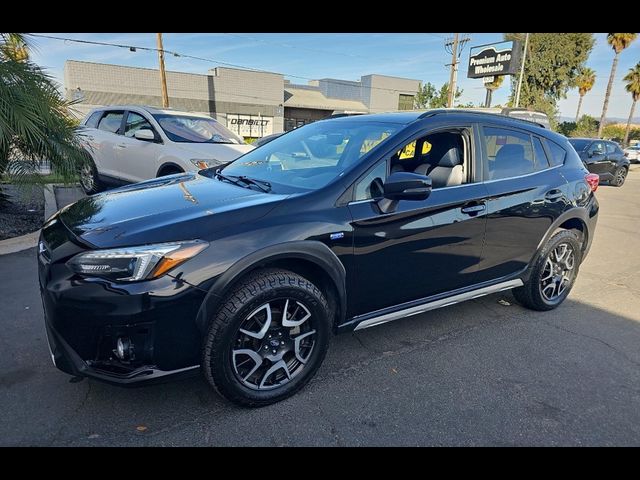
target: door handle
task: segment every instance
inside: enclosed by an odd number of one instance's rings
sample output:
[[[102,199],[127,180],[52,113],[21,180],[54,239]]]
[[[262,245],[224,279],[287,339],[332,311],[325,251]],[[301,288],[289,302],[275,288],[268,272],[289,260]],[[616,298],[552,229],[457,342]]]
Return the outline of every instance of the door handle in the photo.
[[[127,148],[127,144],[117,144],[116,147],[119,148]]]
[[[472,205],[466,206],[461,209],[462,213],[470,215],[476,215],[481,212],[485,211],[486,207],[484,204],[476,204]]]

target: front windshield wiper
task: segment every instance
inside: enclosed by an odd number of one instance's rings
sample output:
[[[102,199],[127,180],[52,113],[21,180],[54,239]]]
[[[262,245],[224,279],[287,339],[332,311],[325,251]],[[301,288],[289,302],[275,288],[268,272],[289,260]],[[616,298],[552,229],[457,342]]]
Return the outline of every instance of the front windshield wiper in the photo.
[[[216,170],[215,176],[220,179],[228,181],[237,185],[241,185],[243,184],[247,186],[252,185],[258,187],[262,192],[268,193],[271,189],[271,184],[266,181],[254,179],[244,176],[223,175],[220,170]]]

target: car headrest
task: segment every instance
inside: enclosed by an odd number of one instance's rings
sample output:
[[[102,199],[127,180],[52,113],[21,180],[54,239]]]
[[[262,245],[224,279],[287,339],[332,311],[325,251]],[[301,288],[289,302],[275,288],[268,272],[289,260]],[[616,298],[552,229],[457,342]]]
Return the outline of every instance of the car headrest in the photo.
[[[523,146],[518,144],[507,144],[502,146],[496,155],[495,160],[499,162],[514,162],[523,159],[525,154]]]
[[[460,153],[458,147],[450,147],[445,153],[438,162],[437,166],[442,167],[446,167],[451,168],[461,164]]]

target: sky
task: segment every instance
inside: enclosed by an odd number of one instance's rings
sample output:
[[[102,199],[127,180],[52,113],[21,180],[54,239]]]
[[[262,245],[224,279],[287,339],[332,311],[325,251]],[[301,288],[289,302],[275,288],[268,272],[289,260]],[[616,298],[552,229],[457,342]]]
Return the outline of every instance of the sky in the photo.
[[[439,33],[163,33],[164,49],[240,66],[282,73],[293,83],[307,83],[307,79],[332,78],[347,80],[359,80],[361,76],[373,73],[410,78],[432,83],[439,87],[448,80],[451,55],[445,51],[444,42],[452,34]],[[30,37],[33,46],[32,59],[47,70],[58,82],[63,83],[63,70],[66,59],[152,68],[158,68],[157,52],[138,50],[132,53],[128,49],[107,46],[82,44],[50,39]],[[596,85],[585,97],[581,111],[599,119],[614,52],[606,43],[606,34],[597,32],[595,45],[586,64],[597,73]],[[470,47],[503,40],[503,33],[470,33],[471,40],[466,44],[460,58],[458,87],[463,90],[460,103],[484,103],[485,93],[481,79],[467,79],[466,74]],[[631,67],[640,61],[640,39],[621,53],[607,116],[627,118],[632,101],[631,95],[624,90],[622,78]],[[156,48],[156,35],[151,33],[47,33],[43,35]],[[219,64],[167,55],[165,60],[166,70],[204,74]],[[561,116],[574,117],[579,97],[575,88],[558,105]],[[510,91],[510,79],[493,93],[493,104],[505,104]]]

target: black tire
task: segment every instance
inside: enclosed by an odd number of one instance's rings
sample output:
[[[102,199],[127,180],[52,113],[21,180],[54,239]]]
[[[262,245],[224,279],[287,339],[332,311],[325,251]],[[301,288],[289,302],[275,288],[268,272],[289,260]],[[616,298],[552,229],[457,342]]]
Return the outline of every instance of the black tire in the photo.
[[[215,390],[230,401],[242,406],[255,407],[265,406],[282,400],[293,395],[305,386],[314,375],[324,359],[330,339],[332,320],[331,310],[322,292],[312,283],[300,275],[281,269],[265,269],[250,275],[228,295],[228,299],[211,320],[203,342],[202,357],[202,370],[206,379]],[[234,350],[235,346],[240,344],[240,329],[254,313],[266,304],[282,302],[284,298],[304,303],[310,316],[308,322],[313,321],[307,328],[313,328],[313,342],[305,362],[296,374],[289,376],[289,366],[286,371],[288,379],[284,384],[270,387],[270,390],[260,390],[257,385],[250,385],[242,379],[234,362],[235,356],[234,352],[239,352],[242,347]],[[262,365],[267,371],[262,378],[263,383],[267,379],[269,366],[274,366],[269,359],[262,359]],[[262,340],[249,340],[259,342],[269,341],[265,332]],[[251,348],[255,353],[263,351],[261,346]],[[249,366],[257,366],[259,362],[255,361]],[[277,324],[277,320],[273,320],[270,325]],[[282,311],[287,312],[287,306]]]
[[[95,163],[91,157],[87,153],[87,159],[85,164],[80,167],[79,178],[81,187],[87,195],[92,195],[103,191],[105,188],[104,184],[100,181]]]
[[[517,301],[526,308],[539,311],[546,311],[554,309],[560,305],[566,298],[574,285],[582,258],[582,239],[580,235],[573,231],[569,230],[560,230],[552,236],[535,260],[530,268],[530,273],[529,278],[522,287],[515,288],[512,291]],[[570,275],[570,279],[562,292],[555,298],[549,299],[544,296],[542,290],[542,285],[543,275],[547,275],[547,260],[555,249],[564,244],[570,245],[574,253],[573,266]]]
[[[628,171],[627,167],[622,166],[617,168],[614,174],[614,176],[611,182],[612,185],[617,187],[621,187],[625,182]]]

